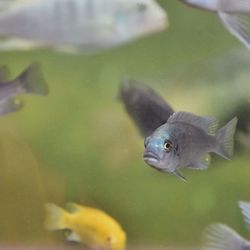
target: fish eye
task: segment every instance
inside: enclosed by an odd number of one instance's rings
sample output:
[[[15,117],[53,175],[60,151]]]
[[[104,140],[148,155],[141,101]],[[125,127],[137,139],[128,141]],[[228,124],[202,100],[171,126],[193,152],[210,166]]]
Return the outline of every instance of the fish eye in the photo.
[[[164,143],[163,147],[166,152],[170,152],[172,148],[172,146],[173,146],[171,141],[167,140],[164,142]]]
[[[145,12],[146,12],[147,8],[147,5],[144,3],[137,3],[137,10],[142,13]]]
[[[108,236],[106,240],[110,243],[112,242],[112,237],[110,236]]]

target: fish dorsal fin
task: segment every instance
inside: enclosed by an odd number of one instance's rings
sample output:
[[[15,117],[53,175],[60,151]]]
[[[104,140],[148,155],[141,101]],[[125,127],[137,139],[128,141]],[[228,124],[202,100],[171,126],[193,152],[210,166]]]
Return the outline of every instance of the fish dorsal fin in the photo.
[[[226,225],[222,224],[212,224],[206,229],[204,237],[202,250],[232,250],[249,249],[249,241],[243,238],[236,232]]]
[[[172,115],[170,117],[167,122],[170,123],[181,122],[189,124],[199,128],[203,130],[207,133],[214,135],[217,130],[218,126],[218,122],[215,118],[209,117],[202,117],[188,112],[184,112],[183,111],[179,112],[176,112]]]
[[[76,213],[80,211],[81,209],[81,207],[75,203],[71,202],[69,203],[67,203],[66,206],[67,211],[71,213]]]

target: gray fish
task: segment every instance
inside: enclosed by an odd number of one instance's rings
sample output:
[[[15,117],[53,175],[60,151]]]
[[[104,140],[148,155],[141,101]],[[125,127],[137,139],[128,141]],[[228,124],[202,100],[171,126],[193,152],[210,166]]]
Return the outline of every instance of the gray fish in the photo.
[[[145,139],[144,162],[160,171],[172,173],[183,180],[186,180],[179,171],[180,168],[185,167],[195,169],[206,169],[210,162],[209,152],[213,152],[227,159],[231,159],[233,152],[233,138],[237,122],[237,117],[234,118],[223,127],[217,131],[218,125],[218,121],[214,118],[198,116],[187,112],[177,112],[172,115],[165,124],[156,129],[154,133]]]
[[[170,115],[174,113],[173,109],[151,88],[146,86],[142,84],[137,81],[130,79],[124,79],[119,92],[119,99],[122,101],[127,112],[137,126],[142,136],[146,137],[152,134],[155,130],[166,122],[170,116]]]
[[[7,4],[6,1],[0,0],[0,4],[2,3],[2,11],[0,11],[0,36],[5,39],[1,43],[0,49],[10,50],[11,49],[21,49],[26,50],[36,48],[50,48],[65,52],[85,52],[87,53],[96,52],[123,44],[152,33],[164,30],[168,25],[167,13],[159,6],[155,0],[54,0],[26,0],[12,1]]]
[[[222,224],[214,224],[210,226],[209,226],[205,233],[204,245],[201,250],[250,250],[250,241],[247,240],[242,237],[236,232],[232,229],[226,225]],[[250,203],[241,201],[239,203],[239,208],[240,206],[245,221],[248,228],[249,230],[250,228]]]
[[[230,33],[240,40],[249,50],[250,48],[250,0],[180,0],[180,1],[192,6],[195,7],[206,10],[216,12],[224,25]]]
[[[7,80],[7,68],[5,67],[0,68],[0,116],[4,115],[8,113],[15,112],[22,108],[23,104],[20,100],[16,99],[16,96],[21,94],[28,93],[38,95],[48,95],[48,88],[41,71],[39,63],[33,63],[18,76],[18,77],[13,80]]]

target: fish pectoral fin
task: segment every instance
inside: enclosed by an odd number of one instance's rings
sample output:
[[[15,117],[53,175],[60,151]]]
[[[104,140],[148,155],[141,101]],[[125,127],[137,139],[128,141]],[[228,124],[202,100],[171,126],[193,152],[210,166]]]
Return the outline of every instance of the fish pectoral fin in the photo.
[[[230,33],[236,37],[249,49],[250,49],[250,18],[249,14],[245,14],[218,12],[218,14],[223,23]]]
[[[81,239],[79,235],[73,231],[70,231],[67,235],[66,237],[67,241],[74,242],[81,242]]]
[[[180,179],[185,182],[187,182],[187,179],[182,175],[180,171],[176,170],[171,173],[176,176]]]
[[[200,170],[207,169],[210,164],[211,160],[211,158],[209,154],[206,155],[200,159],[196,160],[195,160],[188,165],[187,167],[190,168]]]
[[[13,98],[10,98],[0,102],[0,116],[10,113],[18,111],[23,107],[23,102],[21,100]]]

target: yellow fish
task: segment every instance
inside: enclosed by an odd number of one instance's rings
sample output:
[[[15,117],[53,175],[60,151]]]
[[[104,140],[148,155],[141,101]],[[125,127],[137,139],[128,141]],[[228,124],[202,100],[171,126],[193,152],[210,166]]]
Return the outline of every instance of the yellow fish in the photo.
[[[121,227],[117,221],[107,214],[101,210],[89,207],[82,206],[72,203],[67,203],[67,211],[63,209],[52,203],[48,203],[46,206],[47,215],[46,219],[45,224],[46,229],[51,231],[56,230],[69,229],[70,231],[66,240],[80,242],[84,244],[88,247],[93,249],[114,250],[124,250],[126,245],[126,234]]]

